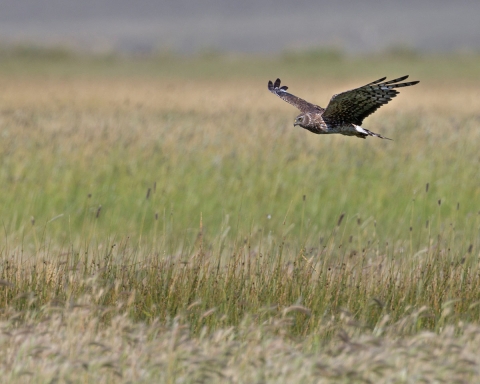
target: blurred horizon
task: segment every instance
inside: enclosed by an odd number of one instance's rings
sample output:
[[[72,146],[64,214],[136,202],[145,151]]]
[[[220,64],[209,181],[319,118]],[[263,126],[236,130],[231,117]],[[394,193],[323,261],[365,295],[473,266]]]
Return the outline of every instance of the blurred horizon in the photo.
[[[134,3],[123,0],[89,0],[81,2],[54,0],[26,0],[22,1],[4,0],[0,6],[0,45],[5,46],[31,45],[45,48],[58,47],[87,52],[102,53],[109,52],[142,53],[168,52],[179,53],[220,52],[270,54],[288,51],[306,51],[314,49],[333,49],[350,54],[374,53],[396,48],[428,53],[459,52],[480,52],[480,28],[478,24],[480,2],[472,0],[453,2],[445,0],[406,0],[402,2],[370,0],[360,2],[300,0],[294,3],[284,0],[246,0],[241,2],[212,0],[195,1],[191,0],[165,1],[143,0]]]

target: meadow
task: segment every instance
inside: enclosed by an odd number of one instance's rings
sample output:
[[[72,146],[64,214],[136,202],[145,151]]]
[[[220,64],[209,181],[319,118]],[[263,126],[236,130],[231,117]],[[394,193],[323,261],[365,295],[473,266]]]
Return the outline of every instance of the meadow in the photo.
[[[0,216],[3,228],[0,254],[0,375],[5,383],[97,382],[220,383],[345,383],[474,382],[480,378],[480,154],[480,59],[479,55],[422,56],[404,51],[369,57],[346,57],[330,51],[262,57],[229,56],[212,53],[190,58],[166,54],[155,57],[85,57],[61,51],[0,51]],[[421,84],[401,90],[399,96],[364,122],[364,127],[394,140],[315,135],[292,125],[298,111],[267,91],[267,81],[280,77],[292,93],[325,107],[332,95],[385,76],[393,78],[406,74]]]

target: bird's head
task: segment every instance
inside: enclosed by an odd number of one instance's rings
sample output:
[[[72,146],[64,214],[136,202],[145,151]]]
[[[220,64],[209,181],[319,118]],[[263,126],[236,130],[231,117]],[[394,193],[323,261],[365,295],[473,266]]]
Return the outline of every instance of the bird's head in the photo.
[[[303,128],[307,128],[310,122],[310,119],[308,115],[304,114],[301,114],[297,116],[294,122],[294,126],[300,126]]]

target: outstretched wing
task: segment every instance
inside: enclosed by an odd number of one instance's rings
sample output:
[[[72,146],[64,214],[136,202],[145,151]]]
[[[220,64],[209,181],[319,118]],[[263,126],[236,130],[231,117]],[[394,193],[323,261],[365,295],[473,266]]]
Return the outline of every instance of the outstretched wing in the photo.
[[[289,88],[286,86],[280,86],[281,80],[277,78],[274,84],[271,80],[268,83],[268,87],[269,91],[273,93],[288,103],[298,108],[301,112],[316,111],[324,111],[321,107],[317,106],[287,92],[285,91]]]
[[[420,82],[418,81],[398,83],[408,78],[409,75],[385,82],[386,76],[380,79],[358,88],[334,95],[331,99],[322,117],[327,122],[331,124],[353,123],[360,126],[365,118],[390,101],[399,93],[394,89],[414,85]]]

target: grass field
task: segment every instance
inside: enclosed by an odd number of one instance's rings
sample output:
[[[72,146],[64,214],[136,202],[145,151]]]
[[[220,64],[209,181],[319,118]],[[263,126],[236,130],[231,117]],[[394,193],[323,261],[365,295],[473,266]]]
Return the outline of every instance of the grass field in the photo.
[[[0,217],[3,224],[0,267],[0,373],[3,382],[21,383],[80,382],[250,383],[405,382],[476,382],[480,376],[480,171],[480,56],[425,56],[394,54],[370,58],[347,58],[326,52],[268,58],[209,55],[190,59],[165,55],[154,58],[84,58],[62,52],[27,52],[2,53],[0,67],[0,184]],[[293,93],[326,107],[331,95],[385,76],[408,75],[421,83],[403,90],[396,100],[366,120],[363,126],[394,140],[358,139],[338,135],[318,136],[292,126],[297,110],[267,92],[267,81],[280,77]]]

